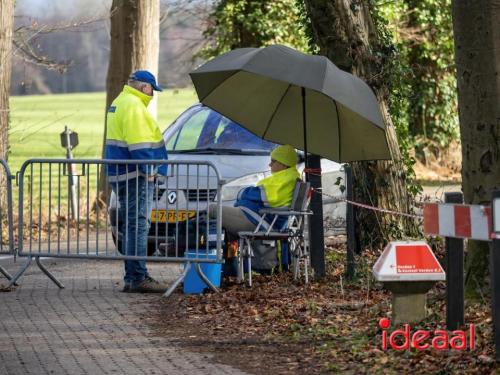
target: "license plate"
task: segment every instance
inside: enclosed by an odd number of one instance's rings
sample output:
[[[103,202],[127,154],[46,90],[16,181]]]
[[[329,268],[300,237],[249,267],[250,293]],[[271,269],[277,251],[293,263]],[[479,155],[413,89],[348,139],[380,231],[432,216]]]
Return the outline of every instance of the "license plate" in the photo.
[[[196,211],[192,210],[186,211],[188,210],[178,210],[180,211],[172,210],[153,210],[151,213],[151,222],[169,223],[182,222],[192,218],[196,216]]]

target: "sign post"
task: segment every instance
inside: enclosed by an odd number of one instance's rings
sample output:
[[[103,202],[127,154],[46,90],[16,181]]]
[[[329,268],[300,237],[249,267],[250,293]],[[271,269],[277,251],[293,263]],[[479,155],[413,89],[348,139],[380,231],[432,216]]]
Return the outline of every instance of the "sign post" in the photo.
[[[77,210],[76,181],[76,171],[74,171],[75,164],[69,163],[67,168],[69,192],[71,204],[71,219],[75,220],[77,216]],[[78,144],[78,133],[72,131],[65,125],[65,130],[60,134],[61,146],[66,148],[66,157],[69,161],[73,159],[72,151]]]
[[[461,238],[445,237],[446,263],[446,319],[447,329],[451,331],[459,329],[460,326],[464,324],[464,240]],[[445,203],[454,203],[459,204],[463,203],[463,194],[459,192],[454,193],[445,193]]]
[[[313,194],[311,198],[310,207],[313,214],[310,218],[309,223],[310,249],[311,265],[314,270],[314,275],[317,280],[325,277],[326,273],[325,259],[324,238],[323,215],[322,194]],[[306,175],[308,180],[311,184],[311,188],[317,189],[321,187],[321,173],[316,174],[308,173]],[[317,155],[310,155],[308,158],[308,165],[305,167],[320,170],[321,166],[321,158]]]
[[[492,228],[492,240],[490,246],[491,283],[492,287],[492,306],[493,328],[494,341],[496,356],[496,360],[500,362],[500,236],[500,191],[494,191],[491,204],[492,208],[493,223]]]
[[[346,204],[346,222],[347,240],[346,273],[346,278],[350,280],[354,279],[355,271],[355,258],[354,256],[356,244],[356,233],[354,211],[354,206],[351,204]],[[347,200],[352,201],[354,200],[353,191],[353,183],[352,169],[350,165],[345,165],[346,189],[346,196]]]

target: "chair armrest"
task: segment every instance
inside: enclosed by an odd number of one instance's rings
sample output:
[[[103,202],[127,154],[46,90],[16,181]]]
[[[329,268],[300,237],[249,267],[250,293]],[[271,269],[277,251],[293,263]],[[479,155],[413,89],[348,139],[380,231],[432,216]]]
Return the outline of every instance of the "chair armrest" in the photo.
[[[313,215],[312,211],[292,211],[288,208],[275,208],[271,209],[268,208],[259,210],[259,214],[263,215],[268,214],[282,216],[289,216],[296,215],[294,216],[307,215]]]
[[[290,211],[290,207],[276,207],[274,208],[264,208],[260,210],[259,209],[259,214],[263,215],[266,214],[283,214],[287,215]]]
[[[306,216],[304,215],[310,216],[308,215],[313,215],[313,212],[311,211],[289,211],[289,215],[294,215],[299,216],[303,215]]]

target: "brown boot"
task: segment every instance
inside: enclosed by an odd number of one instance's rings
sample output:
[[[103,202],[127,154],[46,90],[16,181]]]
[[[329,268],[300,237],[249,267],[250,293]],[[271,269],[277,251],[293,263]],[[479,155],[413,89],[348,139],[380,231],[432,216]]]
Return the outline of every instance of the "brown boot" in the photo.
[[[130,287],[128,291],[130,293],[163,293],[168,289],[168,285],[159,282],[148,276],[142,282],[135,286],[130,286]]]

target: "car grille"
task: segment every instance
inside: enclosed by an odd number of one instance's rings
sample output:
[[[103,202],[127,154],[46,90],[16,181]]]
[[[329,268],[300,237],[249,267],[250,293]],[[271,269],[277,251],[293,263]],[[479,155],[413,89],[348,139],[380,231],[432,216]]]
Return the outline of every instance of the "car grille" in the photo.
[[[190,201],[214,201],[217,193],[217,189],[198,189],[200,190],[194,189],[187,189],[186,192],[187,200]]]

